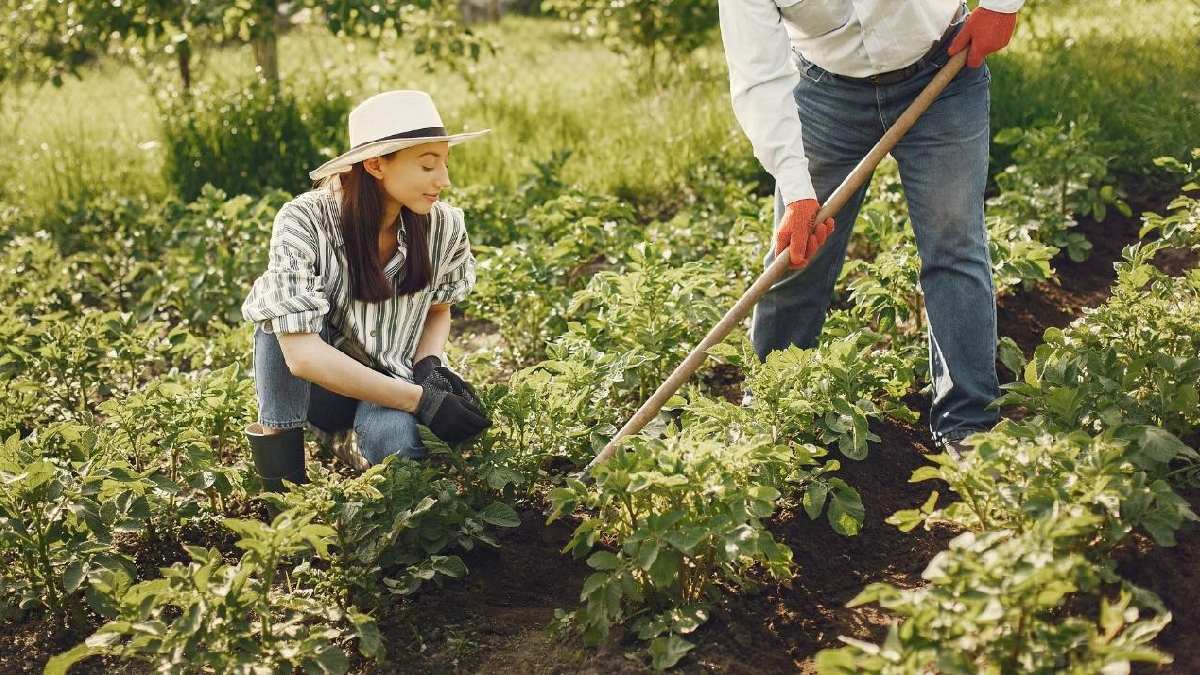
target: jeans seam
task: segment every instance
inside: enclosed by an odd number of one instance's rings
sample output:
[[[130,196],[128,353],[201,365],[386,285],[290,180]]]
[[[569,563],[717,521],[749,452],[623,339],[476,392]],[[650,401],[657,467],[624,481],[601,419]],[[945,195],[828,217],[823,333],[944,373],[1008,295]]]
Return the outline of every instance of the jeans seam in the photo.
[[[283,421],[277,421],[269,420],[260,416],[259,419],[259,424],[265,426],[278,429],[288,429],[301,427],[305,424],[305,420]]]

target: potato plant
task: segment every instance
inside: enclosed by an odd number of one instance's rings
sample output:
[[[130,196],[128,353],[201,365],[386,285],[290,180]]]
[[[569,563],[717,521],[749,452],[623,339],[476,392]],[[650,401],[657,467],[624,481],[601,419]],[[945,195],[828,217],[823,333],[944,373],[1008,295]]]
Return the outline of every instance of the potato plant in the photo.
[[[932,456],[935,466],[916,470],[912,480],[942,479],[961,499],[938,509],[936,492],[919,508],[901,511],[888,520],[902,529],[944,520],[968,529],[924,571],[929,586],[909,591],[878,583],[867,588],[852,604],[875,602],[903,617],[880,645],[842,637],[849,647],[819,653],[816,665],[821,673],[876,672],[1128,672],[1131,662],[1168,663],[1171,659],[1148,644],[1171,618],[1156,596],[1122,581],[1113,571],[1109,551],[1139,528],[1161,545],[1173,546],[1177,529],[1198,518],[1168,482],[1178,473],[1196,471],[1197,453],[1174,434],[1194,432],[1195,346],[1187,326],[1195,297],[1197,270],[1170,278],[1149,265],[1158,251],[1167,246],[1193,246],[1190,225],[1195,204],[1182,196],[1166,217],[1147,216],[1144,233],[1159,231],[1163,238],[1127,248],[1110,300],[1063,330],[1051,329],[1028,365],[1017,349],[1002,350],[1006,365],[1025,376],[999,403],[1020,403],[1032,414],[1019,423],[1008,422],[967,439],[971,447],[957,457]],[[1099,596],[1098,620],[1073,614],[1090,601],[1086,596]]]
[[[225,514],[230,499],[244,490],[242,473],[232,466],[242,453],[235,451],[245,444],[240,431],[252,417],[253,395],[251,383],[243,378],[236,364],[225,369],[210,372],[193,383],[162,378],[151,381],[139,391],[123,398],[110,398],[99,405],[111,446],[153,482],[149,495],[154,514],[149,526],[156,531],[174,532],[184,520],[207,512],[211,514]]]
[[[307,553],[326,554],[333,534],[329,527],[312,522],[312,515],[286,510],[268,524],[253,520],[225,519],[225,525],[240,537],[236,545],[244,551],[237,565],[228,565],[216,549],[188,547],[192,562],[163,569],[163,577],[135,584],[120,595],[116,617],[103,625],[82,644],[48,662],[46,673],[66,673],[72,664],[92,654],[106,654],[146,663],[157,670],[168,672],[215,672],[248,673],[296,669],[308,672],[345,673],[349,664],[343,644],[356,640],[360,651],[367,657],[381,656],[383,646],[373,619],[358,610],[332,607],[307,593],[274,584],[286,564]]]
[[[791,348],[770,353],[765,362],[759,363],[745,342],[740,351],[731,345],[722,345],[714,349],[716,355],[735,360],[748,372],[744,386],[754,394],[740,421],[720,420],[709,428],[723,425],[748,432],[752,429],[768,434],[778,443],[809,443],[834,448],[851,460],[861,460],[867,456],[869,443],[880,440],[869,428],[871,422],[889,415],[912,421],[916,415],[898,401],[913,383],[914,375],[908,362],[888,349],[881,336],[866,329],[826,341],[812,349]]]
[[[1171,463],[1177,459],[1200,460],[1200,456],[1170,434],[1152,426],[1129,431],[1136,440],[1125,440],[1108,435],[1093,438],[1081,430],[1068,434],[1051,434],[1035,426],[1004,422],[994,431],[973,436],[970,442],[974,449],[958,461],[945,454],[929,457],[935,466],[923,467],[914,472],[911,481],[943,480],[961,499],[935,510],[936,492],[922,509],[901,511],[887,520],[906,531],[922,523],[946,522],[977,532],[1003,530],[1025,533],[1043,519],[1089,515],[1098,520],[1088,537],[1063,548],[1100,557],[1136,529],[1148,533],[1158,545],[1173,546],[1176,531],[1188,521],[1198,520],[1186,501],[1162,477]]]
[[[813,462],[805,453],[759,438],[734,445],[682,435],[659,439],[632,437],[625,450],[593,470],[594,483],[588,484],[573,479],[551,493],[551,521],[582,510],[587,513],[564,550],[586,561],[595,572],[585,580],[579,598],[585,605],[573,614],[586,642],[594,644],[605,638],[612,624],[632,621],[640,639],[652,640],[650,648],[659,667],[669,666],[684,653],[689,645],[679,636],[693,631],[706,616],[703,611],[723,585],[751,586],[751,567],[758,565],[777,580],[790,577],[792,553],[766,530],[763,521],[774,513],[781,494],[768,475]]]
[[[1031,361],[1024,366],[1022,380],[1008,385],[1001,403],[1022,405],[1060,429],[1084,428],[1096,431],[1130,425],[1158,425],[1181,437],[1200,429],[1200,336],[1195,329],[1194,318],[1200,310],[1200,273],[1195,270],[1181,277],[1168,277],[1156,271],[1148,262],[1155,249],[1132,248],[1119,268],[1110,299],[1098,308],[1085,310],[1084,315],[1065,329],[1049,329]]]
[[[1127,584],[1115,584],[1115,593],[1105,591],[1113,581],[1111,570],[1079,553],[1063,554],[1058,539],[1078,540],[1097,524],[1094,515],[1056,515],[1042,518],[1024,534],[1005,529],[962,533],[929,563],[923,574],[929,585],[904,590],[885,583],[871,584],[849,603],[851,607],[874,602],[903,619],[892,625],[882,645],[842,637],[847,647],[819,652],[817,659],[818,672],[836,675],[856,673],[896,674],[918,672],[967,673],[1065,673],[1128,672],[1130,662],[1169,663],[1169,658],[1148,644],[1172,618],[1154,595]],[[1078,593],[1102,593],[1098,619],[1062,610],[1063,602]]]
[[[544,357],[547,343],[566,331],[566,310],[573,293],[584,288],[594,271],[613,265],[623,254],[627,247],[637,240],[630,209],[613,198],[570,192],[531,209],[516,224],[524,230],[520,240],[495,248],[477,247],[479,282],[468,302],[469,311],[494,323],[504,340],[510,361],[519,365],[529,365]]]
[[[1060,120],[1052,124],[1027,129],[1015,128],[1004,129],[995,136],[995,143],[1014,146],[1013,157],[1016,162],[995,177],[1001,193],[988,201],[988,211],[996,217],[1012,220],[1022,224],[1043,243],[1066,251],[1072,260],[1083,261],[1090,253],[1092,246],[1082,234],[1070,231],[1077,225],[1077,216],[1089,215],[1099,221],[1105,220],[1110,206],[1128,217],[1132,214],[1130,207],[1123,201],[1108,171],[1109,158],[1099,153],[1094,137],[1099,133],[1099,125],[1085,117],[1065,124]]]
[[[1200,191],[1200,148],[1193,148],[1190,161],[1186,162],[1172,157],[1160,157],[1155,160],[1155,164],[1173,173],[1179,174],[1185,181],[1180,194],[1174,198],[1168,206],[1169,213],[1164,215],[1152,213],[1144,214],[1144,223],[1138,235],[1143,238],[1152,233],[1160,237],[1151,245],[1169,247],[1200,249],[1200,199],[1195,194]]]
[[[548,349],[551,358],[588,364],[616,381],[621,396],[610,404],[634,408],[649,396],[719,319],[736,298],[737,289],[730,287],[725,278],[702,263],[690,262],[676,267],[657,257],[652,246],[638,245],[629,250],[629,262],[624,272],[601,272],[595,275],[585,288],[574,295],[567,310],[568,330]]]
[[[113,533],[140,531],[150,513],[146,499],[139,494],[146,480],[99,444],[97,434],[80,424],[58,423],[22,440],[14,433],[0,445],[0,478],[6,487],[0,493],[0,575],[4,589],[0,604],[7,615],[17,610],[46,609],[60,622],[81,622],[85,592],[94,608],[104,612],[106,602],[92,595],[91,580],[105,572],[132,576],[132,560],[113,549]]]
[[[468,572],[464,562],[452,550],[471,550],[476,544],[498,545],[489,531],[489,527],[515,527],[520,521],[513,508],[496,500],[478,509],[436,468],[411,461],[391,458],[350,479],[321,469],[313,472],[313,481],[275,498],[279,505],[329,529],[330,539],[314,560],[303,563],[295,571],[296,578],[314,589],[318,596],[347,611],[355,605],[367,607],[383,604],[386,591],[403,596],[415,592],[423,583],[439,577],[459,578]]]

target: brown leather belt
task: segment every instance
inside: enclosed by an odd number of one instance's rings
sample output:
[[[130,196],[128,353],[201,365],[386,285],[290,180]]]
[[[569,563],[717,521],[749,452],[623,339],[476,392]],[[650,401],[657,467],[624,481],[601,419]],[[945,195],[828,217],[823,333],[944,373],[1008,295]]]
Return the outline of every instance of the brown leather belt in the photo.
[[[946,46],[948,42],[955,34],[961,20],[967,12],[966,5],[961,5],[943,34],[925,54],[908,66],[898,69],[865,77],[854,77],[830,73],[835,77],[847,81],[879,86],[893,84],[904,81],[917,73],[927,60]]]

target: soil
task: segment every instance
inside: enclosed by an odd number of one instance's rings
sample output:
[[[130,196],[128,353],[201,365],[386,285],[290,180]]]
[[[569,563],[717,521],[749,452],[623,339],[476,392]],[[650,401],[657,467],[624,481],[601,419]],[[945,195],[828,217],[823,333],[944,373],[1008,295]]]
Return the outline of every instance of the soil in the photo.
[[[931,450],[925,418],[912,425],[886,419],[872,429],[881,439],[864,462],[844,461],[840,475],[863,494],[867,520],[856,537],[837,536],[824,520],[812,521],[797,507],[786,508],[768,524],[773,534],[795,551],[796,575],[785,584],[761,579],[756,589],[730,594],[712,610],[710,620],[690,639],[698,645],[679,665],[680,673],[814,673],[813,657],[821,649],[840,646],[839,635],[879,641],[892,619],[875,605],[850,609],[844,606],[867,584],[883,580],[905,588],[922,584],[920,572],[956,533],[945,526],[903,534],[883,520],[897,510],[917,506],[936,488],[946,498],[945,486],[907,481]],[[641,673],[648,667],[635,653],[640,645],[618,629],[596,650],[552,630],[557,609],[574,609],[588,567],[560,552],[574,528],[571,522],[546,523],[542,509],[529,506],[521,512],[522,526],[497,533],[500,549],[478,549],[461,553],[471,573],[463,579],[428,588],[377,611],[389,659],[381,664],[357,661],[355,671],[390,673]],[[1065,326],[1085,308],[1102,303],[1114,278],[1113,264],[1123,247],[1137,238],[1137,219],[1110,218],[1105,224],[1083,221],[1079,228],[1095,246],[1087,262],[1054,261],[1062,281],[1001,298],[998,309],[999,331],[1030,353],[1046,328]],[[1200,647],[1194,637],[1200,618],[1200,529],[1193,525],[1180,532],[1176,547],[1159,547],[1138,536],[1118,552],[1119,571],[1127,579],[1158,594],[1175,616],[1155,644],[1175,657],[1174,664],[1141,672],[1200,673]],[[46,620],[0,621],[0,673],[39,672],[48,657],[80,642],[99,622],[92,616],[89,623],[74,630],[56,630]],[[123,542],[141,570],[146,571],[186,559],[178,542]],[[213,547],[236,557],[232,541],[205,525],[183,532],[186,542]],[[727,369],[715,369],[708,384],[736,400],[740,382]],[[142,672],[138,669],[93,658],[71,672]],[[1195,258],[1172,254],[1157,261],[1165,270],[1177,271],[1195,263]],[[1167,200],[1159,195],[1134,204],[1135,212],[1161,209]],[[914,394],[905,401],[911,408],[924,411],[926,397]],[[1183,494],[1200,512],[1200,489]],[[245,517],[264,517],[252,503]]]
[[[1132,546],[1124,548],[1118,558],[1118,572],[1127,580],[1158,595],[1172,613],[1172,620],[1155,640],[1155,646],[1173,656],[1175,662],[1156,670],[1160,672],[1181,673],[1200,673],[1200,650],[1197,646],[1196,631],[1200,623],[1200,527],[1192,525],[1177,535],[1177,545],[1170,547],[1157,546],[1145,536],[1136,535]],[[1180,491],[1192,506],[1193,510],[1200,508],[1200,488]],[[1144,672],[1155,672],[1156,668],[1140,668]]]
[[[844,462],[841,474],[865,496],[866,518],[862,532],[853,538],[836,535],[824,520],[810,521],[801,509],[786,509],[770,523],[771,532],[794,549],[797,575],[787,583],[764,582],[755,590],[727,594],[692,640],[698,645],[677,668],[684,673],[814,673],[813,656],[821,649],[840,646],[839,635],[879,641],[892,618],[876,606],[844,607],[865,585],[882,580],[906,588],[922,584],[920,572],[956,533],[946,527],[903,533],[882,521],[894,511],[919,505],[935,488],[946,498],[945,485],[906,482],[930,449],[925,417],[913,426],[887,419],[873,429],[881,438],[865,462]],[[638,641],[617,632],[594,651],[550,631],[556,608],[572,609],[577,603],[576,593],[590,570],[557,552],[570,536],[570,527],[559,522],[546,527],[539,511],[524,511],[522,527],[501,536],[502,549],[467,555],[472,572],[462,583],[421,594],[402,611],[381,621],[394,660],[379,670],[424,673],[609,673],[646,672],[646,664],[635,655]],[[1079,227],[1095,247],[1088,261],[1055,260],[1061,284],[1048,284],[1001,299],[998,313],[1000,334],[1014,339],[1028,354],[1039,343],[1045,328],[1066,326],[1086,308],[1103,302],[1116,275],[1113,266],[1123,247],[1137,239],[1137,219],[1112,217],[1104,224],[1084,220]],[[1143,540],[1120,562],[1122,575],[1160,595],[1175,617],[1155,644],[1175,657],[1174,664],[1143,672],[1200,673],[1200,651],[1193,637],[1200,620],[1200,603],[1194,599],[1200,575],[1200,528],[1188,526],[1174,548],[1157,547]],[[716,368],[707,383],[736,401],[740,382],[728,371]],[[1172,254],[1155,262],[1173,274],[1194,264],[1196,258]],[[1161,209],[1167,200],[1159,195],[1133,204],[1135,212]],[[923,396],[913,394],[905,403],[919,411],[927,406]],[[1200,510],[1200,491],[1184,492],[1194,508]]]

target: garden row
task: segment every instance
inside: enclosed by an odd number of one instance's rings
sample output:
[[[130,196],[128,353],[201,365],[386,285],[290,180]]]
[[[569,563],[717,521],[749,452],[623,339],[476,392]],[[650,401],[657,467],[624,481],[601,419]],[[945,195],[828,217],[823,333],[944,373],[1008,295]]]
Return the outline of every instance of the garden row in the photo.
[[[818,654],[818,669],[827,673],[992,672],[1128,672],[1130,662],[1168,663],[1171,659],[1149,644],[1172,618],[1158,597],[1117,575],[1112,551],[1138,531],[1160,545],[1174,545],[1176,530],[1198,517],[1172,487],[1172,481],[1195,481],[1199,455],[1179,438],[1195,443],[1200,429],[1200,338],[1192,321],[1200,307],[1200,267],[1169,277],[1150,264],[1166,248],[1200,249],[1200,200],[1184,195],[1173,202],[1169,216],[1147,215],[1142,234],[1158,236],[1125,249],[1110,299],[1063,330],[1051,329],[1028,364],[1014,348],[1010,365],[1021,378],[998,403],[1016,406],[1025,416],[969,439],[974,449],[957,459],[945,454],[931,457],[935,465],[915,471],[912,481],[941,480],[958,498],[939,508],[936,490],[921,508],[898,512],[888,520],[904,530],[945,522],[964,532],[923,571],[928,586],[906,590],[885,583],[868,586],[851,604],[875,602],[901,618],[880,645],[844,638],[849,647]],[[1187,190],[1200,189],[1200,167],[1167,162],[1190,174]]]
[[[125,199],[100,203],[50,232],[17,233],[4,261],[3,445],[0,544],[8,610],[77,626],[106,620],[86,642],[51,664],[56,669],[91,654],[183,667],[239,670],[261,662],[341,673],[357,658],[385,658],[372,614],[394,594],[412,593],[425,581],[467,573],[454,551],[494,543],[490,529],[517,525],[513,504],[550,502],[553,515],[580,518],[570,549],[597,570],[581,590],[583,608],[562,621],[598,641],[613,623],[627,623],[648,641],[652,665],[668,667],[689,650],[685,636],[702,622],[721,588],[753,583],[759,564],[779,578],[791,575],[791,551],[762,526],[782,503],[798,500],[813,519],[823,514],[837,531],[853,535],[863,522],[860,494],[838,477],[834,451],[852,460],[865,458],[874,417],[913,414],[898,402],[925,370],[916,261],[893,170],[883,172],[863,216],[822,347],[781,352],[759,365],[741,334],[713,354],[719,362],[588,485],[568,480],[700,337],[758,269],[769,228],[769,200],[753,198],[739,168],[707,163],[694,168],[697,200],[677,216],[649,219],[620,201],[561,185],[552,162],[508,198],[485,188],[459,194],[476,224],[481,282],[466,311],[494,323],[507,355],[497,366],[493,352],[455,355],[481,388],[497,424],[477,446],[452,452],[429,439],[436,458],[430,463],[391,462],[351,478],[314,465],[311,484],[269,501],[278,515],[262,523],[241,429],[254,418],[254,390],[247,376],[249,331],[231,326],[244,289],[265,263],[266,224],[284,196],[229,199],[210,189],[197,202],[156,205]],[[1026,162],[1002,174],[988,220],[1000,289],[1049,278],[1049,260],[1059,248],[1087,253],[1070,232],[1073,214],[1119,203],[1082,128],[1067,126],[1020,135]],[[720,368],[740,368],[756,397],[748,407],[734,406]],[[175,543],[177,557],[159,571],[138,564],[139,550],[161,541]],[[191,534],[197,524],[234,532],[237,544]],[[1076,151],[1049,162],[1043,147],[1074,142]]]

